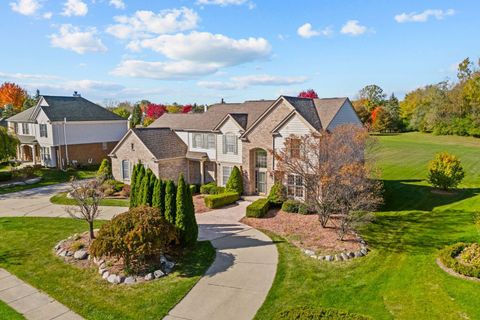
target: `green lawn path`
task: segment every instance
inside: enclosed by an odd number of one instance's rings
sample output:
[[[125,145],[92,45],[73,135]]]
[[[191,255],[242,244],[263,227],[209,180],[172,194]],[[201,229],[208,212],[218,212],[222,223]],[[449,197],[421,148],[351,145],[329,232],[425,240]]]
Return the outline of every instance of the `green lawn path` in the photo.
[[[338,308],[369,316],[375,319],[480,319],[480,283],[467,281],[450,276],[440,269],[435,262],[439,249],[449,244],[461,241],[480,241],[480,235],[473,225],[474,211],[480,211],[480,140],[472,138],[436,136],[417,133],[405,134],[379,137],[380,147],[375,152],[385,180],[386,205],[377,216],[375,222],[362,230],[362,234],[373,251],[366,257],[343,263],[330,263],[313,260],[301,254],[299,250],[273,234],[269,234],[277,243],[280,259],[274,284],[264,304],[257,314],[256,319],[270,319],[280,309],[303,305]],[[460,157],[466,171],[466,178],[460,187],[464,188],[458,195],[448,196],[433,194],[425,181],[427,164],[436,152],[447,151]]]

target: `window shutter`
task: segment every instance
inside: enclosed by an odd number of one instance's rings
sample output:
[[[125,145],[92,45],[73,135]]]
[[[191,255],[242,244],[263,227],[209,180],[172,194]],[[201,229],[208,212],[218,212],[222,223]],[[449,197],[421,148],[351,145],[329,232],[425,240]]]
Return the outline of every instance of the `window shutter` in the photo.
[[[227,151],[226,144],[227,143],[226,139],[226,135],[223,135],[223,154],[224,154],[228,153],[225,151]]]
[[[235,150],[234,154],[237,155],[238,153],[238,140],[236,136],[234,136],[234,142],[235,140],[234,146],[235,144]]]

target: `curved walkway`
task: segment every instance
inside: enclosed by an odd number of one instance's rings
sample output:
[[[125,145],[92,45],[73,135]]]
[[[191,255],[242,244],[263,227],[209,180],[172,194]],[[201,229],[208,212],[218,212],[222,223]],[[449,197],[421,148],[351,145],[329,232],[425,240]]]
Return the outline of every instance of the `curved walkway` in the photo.
[[[268,237],[261,232],[239,222],[245,214],[245,209],[249,202],[241,201],[237,205],[196,215],[199,226],[199,240],[209,240],[216,249],[216,257],[214,262],[207,272],[184,298],[169,313],[165,320],[224,320],[251,320],[263,303],[273,282],[276,272],[278,257],[276,246]],[[69,184],[60,184],[8,194],[0,195],[0,217],[24,216],[29,217],[68,217],[62,205],[55,205],[50,203],[49,198],[59,192],[63,192],[69,189]],[[101,219],[111,219],[114,215],[126,211],[125,207],[102,207]]]

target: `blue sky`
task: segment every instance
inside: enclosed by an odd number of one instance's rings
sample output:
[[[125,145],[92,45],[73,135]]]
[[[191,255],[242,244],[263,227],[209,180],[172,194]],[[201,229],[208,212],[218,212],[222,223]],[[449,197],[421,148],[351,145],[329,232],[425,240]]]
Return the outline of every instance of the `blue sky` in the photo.
[[[376,83],[389,93],[394,92],[399,96],[422,85],[456,78],[455,66],[466,56],[476,61],[480,56],[480,41],[478,37],[480,2],[476,0],[451,1],[309,0],[286,1],[238,0],[149,1],[133,0],[4,0],[0,5],[0,35],[3,44],[0,53],[0,81],[14,81],[32,92],[38,87],[42,94],[70,95],[75,89],[85,97],[97,102],[149,99],[154,102],[213,103],[223,98],[230,102],[254,99],[273,99],[282,94],[295,94],[303,89],[314,88],[321,97],[346,96],[354,98],[359,89],[368,84]]]

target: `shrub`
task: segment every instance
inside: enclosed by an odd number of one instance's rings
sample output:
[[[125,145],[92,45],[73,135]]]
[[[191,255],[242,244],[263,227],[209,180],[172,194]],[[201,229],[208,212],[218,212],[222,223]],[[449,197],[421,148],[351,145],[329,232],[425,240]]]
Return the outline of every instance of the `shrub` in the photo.
[[[198,228],[195,217],[195,213],[192,196],[190,192],[190,188],[186,184],[184,180],[183,174],[181,174],[179,178],[177,186],[176,203],[176,217],[175,224],[179,233],[180,241],[183,246],[190,246],[196,243],[198,235]]]
[[[215,182],[211,182],[206,184],[205,184],[200,187],[200,193],[203,194],[214,194],[211,191],[211,190],[216,188],[217,186]]]
[[[470,244],[464,243],[458,243],[447,247],[441,251],[439,257],[442,263],[447,267],[452,269],[458,273],[466,276],[480,278],[480,266],[469,265],[462,263],[460,259],[457,259],[457,256],[461,254],[464,250],[470,246]]]
[[[238,167],[234,166],[227,182],[225,190],[228,192],[235,192],[239,194],[240,196],[243,192],[243,180],[242,175]]]
[[[148,261],[157,261],[161,254],[171,252],[178,243],[178,238],[176,228],[164,219],[157,208],[141,206],[118,215],[109,222],[105,223],[99,231],[97,237],[92,243],[89,250],[92,255],[97,257],[106,256],[122,258],[125,266],[129,269],[137,271]]]
[[[115,190],[111,188],[108,188],[103,191],[104,195],[108,197],[113,195],[115,192]]]
[[[463,262],[464,262],[475,267],[480,268],[480,244],[476,243],[473,243],[467,247],[461,252],[460,256]]]
[[[120,190],[120,195],[123,197],[127,198],[130,197],[131,189],[132,188],[128,185],[124,185],[121,191]]]
[[[110,188],[114,190],[116,192],[120,192],[123,188],[125,184],[122,182],[111,179],[107,179],[109,180],[105,180],[102,186],[105,186],[106,188]]]
[[[299,209],[301,203],[298,201],[289,199],[284,202],[281,207],[282,211],[290,213],[298,213]]]
[[[112,177],[112,171],[110,163],[108,160],[109,159],[103,159],[99,168],[96,174],[96,177],[102,181],[113,178]]]
[[[448,153],[444,152],[436,155],[434,159],[429,163],[428,168],[428,181],[434,186],[445,190],[456,187],[463,179],[465,174],[460,161],[457,157]]]
[[[70,250],[72,251],[76,251],[84,248],[86,246],[80,241],[76,241],[70,246]]]
[[[297,307],[281,311],[277,313],[274,319],[281,320],[318,320],[322,319],[329,320],[368,320],[372,318],[365,316],[341,310],[336,309],[324,308],[314,308],[303,306],[305,307]]]
[[[298,206],[298,213],[303,215],[307,215],[315,213],[315,211],[310,208],[306,203],[300,202]]]
[[[192,195],[194,195],[198,193],[198,186],[194,184],[190,184],[192,185],[189,185],[190,191]]]
[[[272,206],[280,207],[286,200],[286,187],[282,184],[280,182],[276,182],[272,187],[268,196],[268,199]]]
[[[165,209],[164,213],[165,217],[166,220],[173,224],[175,224],[176,209],[176,190],[173,181],[169,180],[166,184],[165,189]]]
[[[0,173],[0,181],[7,181],[11,180],[13,176],[11,171],[3,171],[1,172]]]
[[[268,212],[270,205],[269,200],[264,198],[265,199],[259,199],[255,201],[246,208],[246,216],[248,217],[261,218],[265,216]]]
[[[204,201],[206,206],[213,209],[218,208],[234,203],[239,200],[240,197],[238,193],[234,192],[225,192],[225,193],[210,195],[205,196]]]

